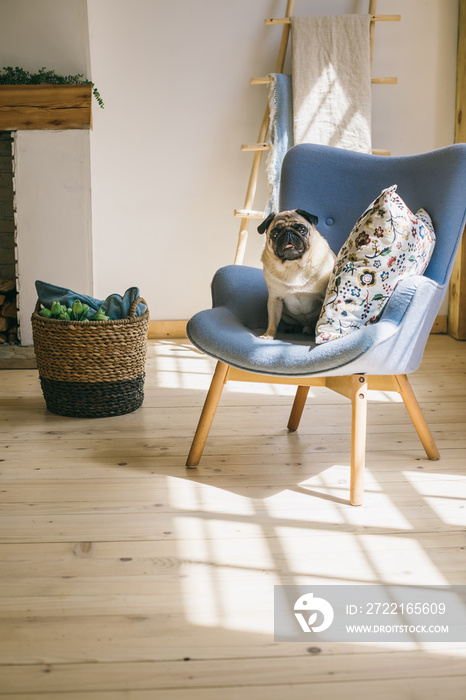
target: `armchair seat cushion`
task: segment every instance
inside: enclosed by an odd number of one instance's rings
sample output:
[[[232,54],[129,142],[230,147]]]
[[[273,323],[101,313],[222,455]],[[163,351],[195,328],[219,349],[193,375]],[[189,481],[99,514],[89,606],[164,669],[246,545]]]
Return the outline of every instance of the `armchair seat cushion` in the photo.
[[[403,319],[409,311],[412,317],[413,332],[409,339],[415,344],[421,320],[425,314],[425,302],[431,295],[437,295],[440,305],[443,294],[436,284],[426,278],[414,277],[405,279],[398,286],[386,307],[379,324],[362,327],[353,333],[334,342],[316,345],[314,335],[286,334],[280,326],[275,340],[265,340],[259,337],[267,328],[267,290],[262,271],[257,268],[235,265],[220,268],[214,277],[212,284],[213,308],[197,313],[188,321],[187,334],[192,343],[204,352],[230,365],[250,372],[275,376],[318,376],[345,375],[355,372],[385,374],[393,374],[393,367],[387,359],[394,356],[390,345],[386,346],[385,353],[379,351],[372,361],[368,357],[368,352],[394,338]],[[402,341],[398,347],[397,357],[401,372],[405,352]],[[424,301],[413,306],[413,301],[421,296]],[[411,350],[405,357],[411,357]]]

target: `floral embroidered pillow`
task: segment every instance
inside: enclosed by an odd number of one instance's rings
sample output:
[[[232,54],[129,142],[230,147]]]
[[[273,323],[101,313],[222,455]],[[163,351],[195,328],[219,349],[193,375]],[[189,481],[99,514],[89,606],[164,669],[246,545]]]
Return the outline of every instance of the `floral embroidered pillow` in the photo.
[[[318,344],[345,336],[363,326],[377,322],[398,281],[409,275],[422,274],[428,265],[435,243],[435,235],[431,220],[424,208],[413,214],[396,192],[397,186],[393,185],[380,194],[358,220],[338,255],[329,282],[321,314],[316,327],[316,340]]]

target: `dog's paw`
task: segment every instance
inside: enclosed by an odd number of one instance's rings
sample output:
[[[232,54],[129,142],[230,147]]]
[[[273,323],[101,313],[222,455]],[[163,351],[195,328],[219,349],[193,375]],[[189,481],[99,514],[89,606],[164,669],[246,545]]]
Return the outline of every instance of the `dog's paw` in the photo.
[[[274,339],[274,335],[270,334],[264,334],[258,337],[261,339],[268,340],[272,340]]]

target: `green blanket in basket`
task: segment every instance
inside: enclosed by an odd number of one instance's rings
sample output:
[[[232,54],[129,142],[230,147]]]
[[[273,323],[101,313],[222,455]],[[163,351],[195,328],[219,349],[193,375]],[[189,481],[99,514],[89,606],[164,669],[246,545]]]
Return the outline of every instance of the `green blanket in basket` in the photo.
[[[43,306],[50,309],[53,301],[58,301],[68,307],[72,306],[74,300],[78,299],[96,311],[102,307],[106,315],[112,320],[127,318],[132,302],[140,296],[139,289],[135,287],[128,288],[123,296],[116,293],[110,295],[104,300],[99,300],[89,296],[77,293],[65,288],[54,285],[38,280],[35,283],[37,293],[39,300]],[[146,311],[147,307],[144,303],[140,302],[136,309],[136,316],[143,315]]]

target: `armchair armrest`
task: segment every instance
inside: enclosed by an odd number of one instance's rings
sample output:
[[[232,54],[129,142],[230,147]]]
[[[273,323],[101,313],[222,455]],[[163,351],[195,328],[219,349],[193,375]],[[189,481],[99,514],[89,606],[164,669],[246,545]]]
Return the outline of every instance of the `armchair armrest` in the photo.
[[[247,328],[253,329],[261,327],[267,328],[267,304],[268,292],[262,269],[239,265],[229,265],[219,269],[214,276],[211,287],[212,295],[212,304],[214,308],[223,306],[228,308]]]
[[[418,275],[405,278],[399,282],[387,304],[379,321],[374,325],[365,327],[359,331],[372,336],[373,341],[372,346],[364,356],[364,369],[352,369],[352,371],[361,371],[367,374],[407,374],[416,370],[420,364],[426,341],[431,330],[446,291],[447,285],[441,285],[427,277]]]

